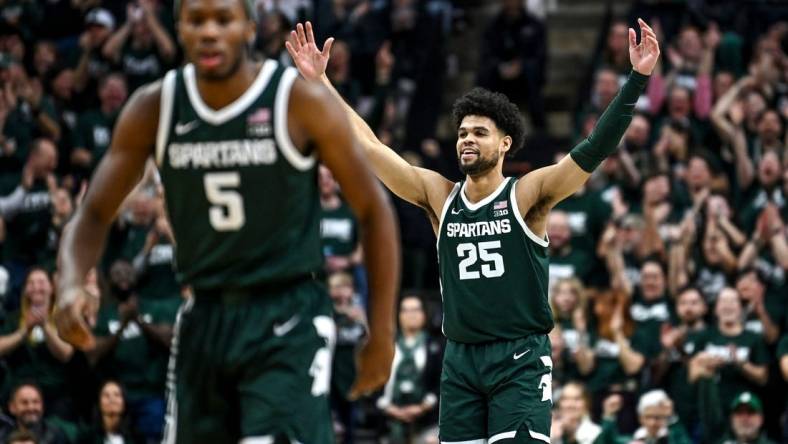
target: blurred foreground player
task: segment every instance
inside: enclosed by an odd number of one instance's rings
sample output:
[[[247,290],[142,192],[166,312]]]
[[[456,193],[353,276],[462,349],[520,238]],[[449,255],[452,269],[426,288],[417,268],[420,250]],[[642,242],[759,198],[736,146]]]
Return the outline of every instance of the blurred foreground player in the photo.
[[[319,231],[320,206],[317,185],[317,158],[333,172],[362,225],[372,292],[369,341],[361,352],[354,394],[367,393],[386,382],[393,355],[393,308],[399,271],[397,238],[393,213],[358,147],[339,104],[324,87],[300,80],[295,69],[288,69],[271,59],[259,64],[251,59],[246,49],[256,36],[252,0],[184,0],[175,2],[179,36],[189,64],[167,73],[163,80],[139,89],[125,106],[115,129],[111,148],[99,166],[85,200],[63,236],[60,258],[58,328],[64,339],[85,350],[95,343],[87,328],[94,314],[93,302],[83,289],[84,276],[100,257],[107,232],[121,202],[139,179],[147,158],[153,154],[159,166],[176,245],[179,281],[192,287],[196,296],[181,307],[172,344],[168,378],[169,399],[165,443],[268,443],[284,439],[290,442],[333,443],[327,398],[335,330],[330,301],[315,275],[322,267]]]
[[[457,130],[456,152],[461,170],[467,177],[456,185],[435,172],[411,166],[381,142],[349,105],[343,106],[378,176],[395,195],[426,210],[438,238],[439,271],[444,307],[443,330],[448,339],[441,378],[440,439],[443,443],[478,444],[500,442],[550,442],[551,406],[551,352],[547,333],[554,327],[547,297],[548,269],[546,226],[549,209],[581,188],[594,169],[615,150],[632,117],[633,109],[660,55],[654,31],[640,19],[641,43],[637,43],[636,30],[629,29],[629,51],[633,70],[625,85],[603,114],[592,134],[557,164],[531,172],[520,179],[503,177],[503,158],[523,145],[524,125],[518,109],[505,96],[476,88],[455,102],[453,111]],[[310,23],[297,26],[286,46],[304,78],[331,86],[325,74],[332,39],[328,40],[321,51],[316,45]]]

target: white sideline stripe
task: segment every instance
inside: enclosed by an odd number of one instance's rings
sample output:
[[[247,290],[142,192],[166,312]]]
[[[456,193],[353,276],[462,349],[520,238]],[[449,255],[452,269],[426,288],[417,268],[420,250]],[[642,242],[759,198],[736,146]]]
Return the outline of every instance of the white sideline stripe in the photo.
[[[517,432],[516,430],[514,431],[505,432],[494,435],[488,439],[488,444],[492,444],[497,441],[504,439],[510,439],[515,437]]]

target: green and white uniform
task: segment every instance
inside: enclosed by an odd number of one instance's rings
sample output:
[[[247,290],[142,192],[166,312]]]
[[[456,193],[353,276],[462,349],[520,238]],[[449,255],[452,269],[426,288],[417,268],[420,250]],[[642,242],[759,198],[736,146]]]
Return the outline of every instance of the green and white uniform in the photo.
[[[548,275],[547,239],[538,238],[527,226],[520,215],[515,194],[516,179],[506,178],[492,194],[475,204],[466,200],[464,183],[457,183],[443,207],[438,239],[438,252],[444,310],[443,330],[448,339],[441,380],[440,435],[441,442],[490,442],[514,438],[518,442],[537,440],[549,443],[552,361],[547,333],[553,328],[553,318],[547,301]]]
[[[165,442],[189,443],[193,442],[236,443],[242,438],[261,443],[283,438],[306,443],[332,442],[327,396],[335,331],[326,289],[313,278],[322,266],[319,230],[320,213],[315,157],[302,155],[290,140],[287,123],[289,94],[298,72],[266,60],[252,84],[238,99],[218,111],[208,107],[199,95],[193,64],[168,73],[163,80],[156,153],[177,248],[176,261],[179,282],[193,286],[196,298],[181,309],[172,348],[168,386],[170,394]]]

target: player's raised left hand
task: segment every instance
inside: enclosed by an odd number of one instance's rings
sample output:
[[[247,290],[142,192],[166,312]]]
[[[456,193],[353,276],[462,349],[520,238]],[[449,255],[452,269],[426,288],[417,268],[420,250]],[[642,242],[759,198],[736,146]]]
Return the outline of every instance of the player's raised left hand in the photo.
[[[328,38],[324,44],[322,50],[317,47],[311,22],[307,21],[305,26],[300,23],[297,24],[296,29],[292,31],[289,40],[285,42],[285,46],[292,58],[298,70],[306,80],[315,81],[319,81],[321,77],[325,72],[334,38]]]
[[[633,28],[629,28],[629,48],[630,60],[634,70],[644,75],[650,75],[654,69],[658,60],[660,53],[659,44],[655,33],[651,27],[642,19],[637,19],[640,26],[641,35],[640,44],[637,43],[637,36],[636,32]]]

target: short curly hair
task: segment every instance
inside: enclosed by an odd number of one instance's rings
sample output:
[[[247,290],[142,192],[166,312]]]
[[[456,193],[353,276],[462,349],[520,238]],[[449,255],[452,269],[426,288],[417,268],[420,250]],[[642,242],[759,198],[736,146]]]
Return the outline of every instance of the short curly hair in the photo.
[[[452,112],[456,128],[460,126],[464,118],[469,115],[476,115],[490,118],[503,133],[511,137],[512,143],[507,155],[512,156],[523,147],[525,135],[525,124],[519,109],[503,94],[478,87],[465,94],[455,101]]]

